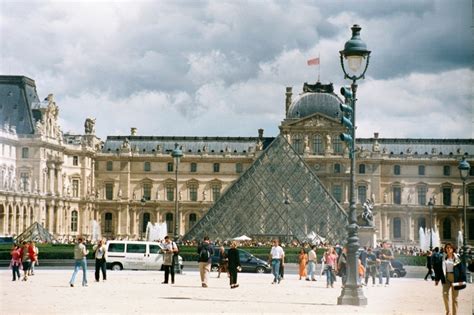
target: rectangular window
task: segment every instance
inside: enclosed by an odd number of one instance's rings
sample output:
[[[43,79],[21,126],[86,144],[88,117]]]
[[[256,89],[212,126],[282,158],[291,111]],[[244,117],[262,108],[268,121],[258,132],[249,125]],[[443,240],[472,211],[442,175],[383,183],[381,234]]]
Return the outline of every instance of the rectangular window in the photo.
[[[151,188],[152,188],[151,184],[143,184],[143,198],[146,200],[151,200]]]
[[[443,190],[443,205],[447,206],[451,205],[451,191],[452,191],[451,187],[444,187]]]
[[[73,180],[72,181],[72,191],[73,197],[79,197],[79,180],[75,179]]]
[[[22,148],[22,158],[29,158],[29,148]]]
[[[425,186],[422,186],[418,187],[418,204],[421,205],[426,205],[426,198],[427,188]]]
[[[146,244],[129,244],[131,243],[127,244],[126,252],[129,253],[140,253],[145,254],[146,252]]]
[[[78,166],[78,156],[73,156],[73,166]]]
[[[189,188],[190,200],[193,201],[197,201],[197,195],[198,195],[197,191],[197,187],[196,186],[192,186]]]
[[[334,173],[339,174],[341,171],[341,165],[337,163],[338,164],[334,164]]]
[[[118,252],[123,253],[125,249],[125,244],[123,243],[111,243],[108,248],[108,252]]]
[[[294,138],[293,141],[293,146],[294,150],[299,154],[301,154],[303,153],[302,140],[299,138]]]
[[[191,163],[190,166],[190,172],[197,172],[197,163]]]
[[[418,175],[425,175],[425,166],[423,165],[419,165],[418,168]]]
[[[335,137],[334,139],[333,137],[333,143],[334,153],[343,153],[343,149],[342,142],[339,137]]]
[[[342,189],[340,185],[334,185],[333,188],[333,195],[337,202],[338,200],[339,204],[342,200]]]
[[[363,204],[366,201],[367,197],[367,190],[366,186],[358,186],[358,197],[359,203]]]
[[[212,187],[213,201],[217,201],[219,199],[220,195],[220,187],[216,186],[214,186]]]
[[[166,189],[167,201],[174,201],[174,187],[170,186],[167,186]]]
[[[401,203],[401,187],[393,187],[393,203],[396,204],[400,205]]]
[[[113,200],[113,185],[114,187],[113,183],[107,183],[105,184],[106,192],[106,196],[105,196],[107,200]]]
[[[236,173],[240,174],[241,173],[243,172],[243,167],[241,163],[237,163],[236,166]]]
[[[213,166],[213,171],[216,172],[220,172],[220,164],[218,163],[214,163]]]
[[[468,222],[468,229],[469,233],[468,236],[469,240],[474,240],[474,218],[470,218]]]
[[[452,175],[450,173],[450,166],[446,165],[444,166],[443,167],[443,174],[444,176],[448,176]]]
[[[468,205],[472,207],[473,205],[474,207],[474,187],[468,187],[467,190],[467,195],[468,195],[467,197]]]
[[[145,162],[144,165],[144,171],[146,172],[150,172],[151,170],[151,163],[149,162]]]
[[[109,171],[113,171],[113,162],[111,161],[107,161],[106,164],[106,170]]]
[[[174,163],[170,162],[168,163],[167,164],[167,171],[169,172],[173,172],[173,164]]]
[[[314,139],[314,154],[321,154],[323,153],[323,149],[322,138],[320,136],[316,136]]]
[[[359,174],[365,174],[365,168],[366,170],[365,164],[360,164],[359,167]]]

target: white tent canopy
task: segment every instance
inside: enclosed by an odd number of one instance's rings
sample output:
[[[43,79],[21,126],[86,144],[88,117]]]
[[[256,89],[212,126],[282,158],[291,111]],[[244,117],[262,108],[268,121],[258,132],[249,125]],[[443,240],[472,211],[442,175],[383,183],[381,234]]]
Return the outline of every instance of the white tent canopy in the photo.
[[[313,243],[324,243],[326,239],[323,237],[319,235],[313,231],[311,231],[307,236],[308,240],[309,240]]]
[[[252,240],[251,238],[245,235],[244,235],[237,237],[232,240],[241,241],[248,241]]]

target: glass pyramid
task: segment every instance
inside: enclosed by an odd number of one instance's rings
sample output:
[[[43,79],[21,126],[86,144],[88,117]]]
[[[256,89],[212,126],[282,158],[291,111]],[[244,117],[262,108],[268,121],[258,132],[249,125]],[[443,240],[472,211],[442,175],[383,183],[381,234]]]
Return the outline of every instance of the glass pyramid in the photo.
[[[245,235],[255,240],[267,241],[276,238],[286,241],[295,240],[301,242],[316,238],[334,244],[343,242],[346,238],[347,213],[330,194],[322,184],[314,173],[283,136],[279,135],[243,174],[216,202],[202,219],[192,227],[188,233],[184,236],[184,240],[200,240],[207,235],[212,241],[219,240],[226,240]]]
[[[51,243],[54,239],[53,235],[40,224],[37,222],[35,222],[16,238],[16,243],[20,243],[24,241],[29,241],[42,242],[40,243],[46,242]]]

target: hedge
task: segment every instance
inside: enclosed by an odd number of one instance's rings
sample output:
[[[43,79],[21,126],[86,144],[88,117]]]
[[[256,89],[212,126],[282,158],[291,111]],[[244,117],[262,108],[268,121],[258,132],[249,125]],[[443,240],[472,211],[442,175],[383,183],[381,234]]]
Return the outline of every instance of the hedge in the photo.
[[[73,252],[74,244],[59,244],[55,245],[49,244],[37,244],[39,251],[39,259],[74,259]],[[404,265],[423,266],[426,264],[426,257],[422,256],[412,256],[396,255],[396,259],[400,260]],[[184,261],[197,261],[198,259],[197,246],[180,246],[180,254]],[[266,261],[270,251],[270,247],[241,247],[241,249],[245,250],[257,257]],[[291,263],[298,263],[298,255],[300,248],[285,248],[286,258],[286,262]],[[10,260],[11,256],[10,255],[11,245],[0,245],[0,260]],[[325,249],[318,249],[317,251],[318,261],[322,256]],[[88,250],[92,252],[92,245],[87,245]],[[89,254],[89,258],[92,258],[91,254]]]

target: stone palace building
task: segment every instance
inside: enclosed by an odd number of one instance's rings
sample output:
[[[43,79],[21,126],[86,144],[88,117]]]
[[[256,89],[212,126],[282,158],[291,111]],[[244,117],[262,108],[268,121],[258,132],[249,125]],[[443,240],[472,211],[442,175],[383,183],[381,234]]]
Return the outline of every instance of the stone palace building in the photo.
[[[166,222],[170,236],[174,234],[175,219],[179,222],[179,234],[184,235],[252,164],[275,138],[264,136],[261,128],[255,137],[209,137],[193,136],[183,137],[143,136],[133,127],[129,135],[109,136],[103,141],[95,135],[95,119],[86,119],[84,133],[76,135],[64,133],[58,123],[59,108],[52,93],[42,101],[38,96],[34,80],[23,76],[0,76],[0,236],[17,236],[35,222],[39,222],[59,240],[72,239],[78,235],[92,236],[92,220],[99,222],[103,237],[138,239],[144,237],[148,222]],[[431,222],[437,227],[442,241],[455,241],[459,230],[463,229],[463,207],[462,184],[457,166],[463,156],[474,165],[474,139],[405,139],[383,138],[375,131],[373,138],[357,139],[356,186],[359,211],[367,198],[374,201],[374,217],[378,239],[388,239],[397,244],[417,244],[419,227],[430,228]],[[332,84],[325,85],[318,82],[314,85],[304,84],[302,93],[294,96],[291,87],[286,88],[286,100],[281,102],[287,112],[280,125],[280,131],[341,206],[347,210],[349,202],[349,171],[350,165],[347,146],[338,139],[343,128],[339,122],[341,114],[339,104],[343,101],[334,93]],[[468,244],[474,244],[474,167],[466,183],[467,223]],[[176,142],[185,154],[179,166],[178,187],[179,215],[175,217],[175,167],[171,153]],[[434,200],[431,217],[428,203],[430,199]]]

